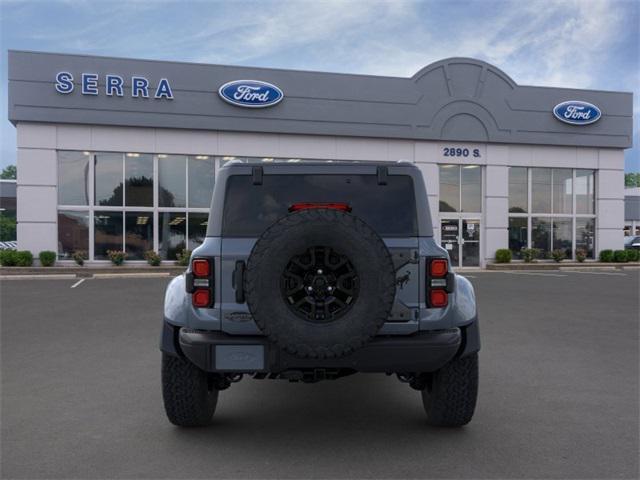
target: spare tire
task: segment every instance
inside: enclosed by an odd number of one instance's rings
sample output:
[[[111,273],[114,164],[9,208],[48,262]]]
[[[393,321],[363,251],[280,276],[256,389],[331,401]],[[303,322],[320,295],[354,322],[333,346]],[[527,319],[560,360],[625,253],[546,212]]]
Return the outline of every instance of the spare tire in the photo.
[[[289,214],[269,227],[257,241],[248,259],[244,287],[246,299],[253,318],[269,340],[288,352],[299,357],[324,358],[343,356],[362,346],[374,336],[388,317],[395,297],[395,273],[390,253],[377,233],[360,219],[348,213],[332,209],[319,208],[303,210]]]

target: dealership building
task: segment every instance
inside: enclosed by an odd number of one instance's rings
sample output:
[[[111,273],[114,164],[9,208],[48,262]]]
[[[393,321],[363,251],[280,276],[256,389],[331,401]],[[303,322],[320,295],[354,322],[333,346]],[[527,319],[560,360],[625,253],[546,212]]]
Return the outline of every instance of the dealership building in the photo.
[[[428,190],[434,233],[457,266],[483,266],[492,261],[497,249],[510,248],[517,259],[522,248],[538,248],[547,253],[562,248],[570,259],[581,248],[593,259],[601,249],[622,249],[625,222],[624,189],[624,152],[632,143],[632,93],[518,85],[505,72],[480,60],[453,57],[426,66],[409,78],[359,75],[17,51],[9,51],[9,119],[17,128],[17,247],[33,251],[56,250],[63,261],[75,251],[86,251],[90,261],[106,261],[108,250],[127,250],[129,260],[142,260],[144,251],[154,249],[165,259],[173,259],[181,248],[193,248],[203,241],[216,173],[227,161],[302,162],[306,160],[412,162],[422,171]]]

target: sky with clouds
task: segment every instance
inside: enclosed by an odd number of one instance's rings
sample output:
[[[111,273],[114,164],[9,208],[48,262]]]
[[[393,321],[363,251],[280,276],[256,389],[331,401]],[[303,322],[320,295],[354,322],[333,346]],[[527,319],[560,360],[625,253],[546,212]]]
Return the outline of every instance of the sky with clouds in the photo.
[[[482,59],[500,67],[519,84],[629,91],[634,91],[634,148],[626,152],[626,170],[640,171],[639,125],[640,115],[640,2],[636,0],[470,0],[405,1],[401,0],[198,1],[36,0],[0,0],[0,58],[2,62],[0,98],[1,134],[0,166],[15,163],[15,128],[7,121],[7,49],[17,49],[198,62],[410,77],[423,66],[446,57],[464,56]]]

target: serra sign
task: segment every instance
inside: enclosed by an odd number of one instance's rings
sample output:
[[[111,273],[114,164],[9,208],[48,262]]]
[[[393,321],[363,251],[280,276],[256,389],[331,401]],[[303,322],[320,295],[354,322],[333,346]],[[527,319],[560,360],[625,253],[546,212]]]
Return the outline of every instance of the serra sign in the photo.
[[[161,78],[154,90],[151,86],[149,81],[145,76],[131,76],[130,89],[130,93],[131,97],[150,98],[151,93],[155,99],[174,99],[169,81],[165,78]],[[104,77],[104,93],[108,96],[124,97],[125,82],[122,76],[107,73]],[[100,91],[98,74],[92,73],[82,73],[80,77],[80,87],[82,95],[99,95]],[[74,76],[69,72],[64,71],[57,73],[55,87],[56,91],[62,94],[71,94],[75,89]]]

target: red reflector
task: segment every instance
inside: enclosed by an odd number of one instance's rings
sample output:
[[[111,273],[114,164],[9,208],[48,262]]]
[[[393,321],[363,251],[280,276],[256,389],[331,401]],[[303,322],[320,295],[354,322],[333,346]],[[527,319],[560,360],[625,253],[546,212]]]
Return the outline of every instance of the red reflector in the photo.
[[[210,304],[210,295],[209,290],[202,289],[198,289],[193,293],[192,297],[192,301],[194,306],[199,308],[206,307]]]
[[[443,259],[435,259],[431,261],[430,268],[430,275],[434,277],[442,277],[446,276],[448,269],[448,264],[447,260]]]
[[[192,271],[195,277],[208,277],[210,272],[209,267],[209,261],[204,259],[195,259],[192,263]]]
[[[436,289],[430,291],[430,306],[433,307],[439,308],[447,306],[448,302],[448,293],[444,290]]]
[[[303,202],[292,204],[289,208],[289,212],[295,212],[308,209],[333,209],[347,212],[351,212],[351,207],[346,203],[317,203]]]

